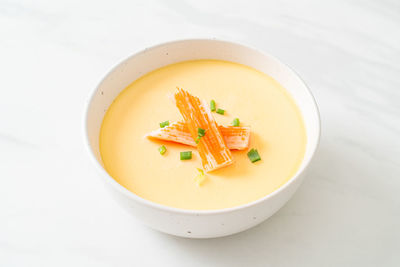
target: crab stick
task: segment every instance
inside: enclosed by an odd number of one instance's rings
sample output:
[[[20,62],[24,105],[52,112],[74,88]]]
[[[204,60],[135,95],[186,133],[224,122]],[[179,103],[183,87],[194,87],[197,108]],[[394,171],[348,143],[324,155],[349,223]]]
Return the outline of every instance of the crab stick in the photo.
[[[149,133],[145,136],[151,139],[155,139],[167,141],[174,142],[191,146],[196,147],[197,145],[195,141],[192,137],[187,126],[184,122],[174,122],[164,128],[160,128]],[[248,149],[249,145],[250,135],[250,127],[245,127],[223,126],[218,126],[227,146],[231,150],[241,150]]]
[[[228,148],[216,122],[212,115],[208,105],[197,97],[191,95],[182,89],[178,88],[178,92],[175,95],[176,105],[183,117],[193,139],[198,141],[197,148],[202,161],[203,169],[208,172],[233,164],[232,154]],[[198,140],[200,130],[206,133]]]

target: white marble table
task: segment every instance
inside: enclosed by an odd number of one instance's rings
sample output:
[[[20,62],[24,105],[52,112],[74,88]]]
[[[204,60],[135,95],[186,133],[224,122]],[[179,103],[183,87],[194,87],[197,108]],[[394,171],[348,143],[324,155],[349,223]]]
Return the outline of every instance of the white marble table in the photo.
[[[108,1],[114,4],[98,1],[34,1],[0,0],[0,266],[273,266],[400,266],[400,2],[395,0],[375,1],[348,0],[328,1],[241,1]],[[139,224],[112,201],[93,170],[83,145],[82,114],[89,92],[110,67],[137,50],[164,41],[189,37],[216,37],[246,42],[270,52],[297,70],[313,90],[321,111],[323,130],[320,149],[311,167],[309,177],[291,201],[268,221],[251,230],[230,237],[208,240],[192,240],[173,237],[156,232]]]

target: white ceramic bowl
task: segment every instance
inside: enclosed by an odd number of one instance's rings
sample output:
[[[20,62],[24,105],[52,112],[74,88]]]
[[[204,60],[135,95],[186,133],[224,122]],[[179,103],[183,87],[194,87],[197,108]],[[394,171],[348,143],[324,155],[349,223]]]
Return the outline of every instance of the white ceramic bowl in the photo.
[[[89,153],[102,177],[106,182],[107,187],[118,203],[148,226],[163,232],[178,236],[194,238],[208,238],[224,236],[240,232],[256,225],[268,218],[283,206],[293,195],[303,180],[305,171],[311,160],[318,146],[320,134],[320,120],[318,110],[314,99],[308,88],[295,72],[275,58],[267,54],[240,44],[225,41],[202,39],[192,39],[169,42],[146,49],[129,57],[110,71],[95,89],[88,103],[85,128]],[[277,190],[259,200],[243,205],[227,209],[203,211],[179,209],[161,205],[142,198],[127,190],[113,179],[103,168],[99,150],[99,133],[104,114],[112,102],[125,87],[138,78],[151,71],[169,64],[194,59],[217,59],[235,62],[250,66],[271,76],[284,86],[296,101],[302,113],[307,133],[307,145],[304,159],[297,173],[286,183]]]

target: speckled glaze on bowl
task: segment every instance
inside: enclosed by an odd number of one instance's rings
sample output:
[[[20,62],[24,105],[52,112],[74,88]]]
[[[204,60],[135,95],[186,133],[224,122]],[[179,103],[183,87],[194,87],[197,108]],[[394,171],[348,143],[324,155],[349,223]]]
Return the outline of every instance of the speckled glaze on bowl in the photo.
[[[304,179],[305,172],[318,146],[320,135],[320,118],[316,103],[311,93],[305,84],[295,72],[275,58],[265,53],[241,44],[213,39],[190,39],[170,42],[148,48],[131,56],[112,69],[104,78],[93,92],[88,103],[85,121],[86,140],[89,153],[99,174],[106,182],[106,186],[117,202],[130,213],[150,227],[166,233],[178,236],[193,238],[211,238],[229,235],[243,231],[252,227],[267,219],[283,206],[294,194]],[[216,210],[184,210],[157,204],[142,198],[129,191],[118,183],[107,173],[103,167],[99,149],[99,134],[102,121],[106,111],[112,102],[122,90],[134,80],[151,71],[170,64],[193,59],[215,59],[231,61],[250,66],[269,75],[279,82],[293,97],[302,113],[307,134],[307,145],[304,159],[297,173],[287,182],[276,191],[256,201],[232,208]]]

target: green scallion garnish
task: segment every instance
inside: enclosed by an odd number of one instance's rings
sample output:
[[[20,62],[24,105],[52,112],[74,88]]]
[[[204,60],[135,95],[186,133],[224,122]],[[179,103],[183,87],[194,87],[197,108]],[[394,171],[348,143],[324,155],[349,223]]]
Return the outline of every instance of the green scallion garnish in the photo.
[[[197,145],[199,143],[200,139],[204,136],[206,131],[204,130],[206,129],[198,128],[198,135],[195,141]]]
[[[185,152],[180,152],[180,160],[188,160],[192,159],[192,151],[183,151]]]
[[[199,137],[203,137],[205,134],[205,129],[199,128],[198,129],[198,135]]]
[[[198,172],[198,174],[195,179],[195,181],[198,186],[201,186],[204,181],[205,181],[206,177],[204,171],[201,169],[197,168]]]
[[[256,162],[260,160],[261,160],[261,158],[256,149],[251,149],[247,154],[248,157],[252,163]]]
[[[217,113],[223,115],[224,115],[225,111],[225,110],[218,108],[216,112]]]
[[[158,150],[161,155],[164,155],[165,154],[167,150],[165,146],[163,145],[159,147]]]
[[[210,110],[212,111],[216,111],[216,104],[214,100],[211,100],[210,103]]]
[[[240,126],[240,122],[238,118],[234,118],[233,122],[232,120],[232,125],[237,127]]]
[[[160,125],[160,128],[165,128],[163,127],[169,126],[169,121],[165,121],[163,122],[162,122],[158,125]]]

